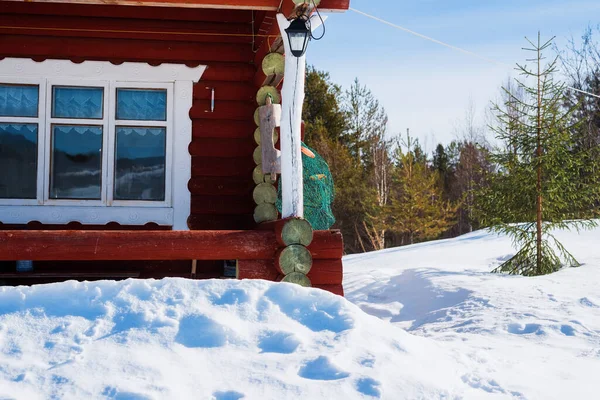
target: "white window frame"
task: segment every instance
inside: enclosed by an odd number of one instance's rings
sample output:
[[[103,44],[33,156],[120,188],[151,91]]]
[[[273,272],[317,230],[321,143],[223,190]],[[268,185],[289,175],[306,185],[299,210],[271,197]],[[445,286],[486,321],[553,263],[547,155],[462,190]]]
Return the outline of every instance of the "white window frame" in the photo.
[[[108,153],[110,153],[109,143],[108,139],[109,135],[109,114],[110,114],[108,97],[111,90],[109,81],[68,80],[60,79],[48,79],[46,82],[46,96],[44,104],[39,105],[40,108],[44,107],[46,118],[44,134],[43,180],[40,182],[38,173],[38,196],[39,198],[41,189],[43,205],[68,206],[76,207],[81,206],[97,206],[99,207],[107,205],[106,198],[107,187],[106,174],[108,163]],[[52,152],[52,125],[71,125],[102,126],[102,144],[101,181],[102,183],[100,200],[79,199],[56,199],[50,197],[50,184]],[[103,119],[68,118],[55,118],[52,116],[53,98],[53,86],[83,88],[90,87],[103,89]]]
[[[13,205],[17,206],[22,205],[34,206],[43,204],[43,200],[40,194],[41,184],[44,178],[43,173],[44,149],[43,145],[45,134],[45,110],[41,105],[46,97],[46,87],[44,84],[44,79],[34,78],[0,77],[0,83],[18,85],[33,85],[38,86],[38,113],[37,117],[6,117],[0,116],[0,123],[29,124],[37,124],[37,143],[38,147],[37,164],[37,195],[36,199],[0,199],[0,206],[5,205]]]
[[[77,64],[67,60],[47,60],[39,63],[30,59],[6,58],[0,61],[0,83],[38,85],[39,91],[38,118],[0,117],[0,122],[38,124],[38,146],[37,199],[0,199],[0,222],[8,224],[20,224],[36,221],[46,224],[62,224],[74,221],[96,225],[116,222],[126,225],[141,225],[152,222],[162,225],[169,225],[176,230],[188,230],[187,219],[190,214],[191,200],[188,184],[191,174],[191,157],[188,148],[192,135],[192,125],[189,113],[193,99],[193,84],[199,80],[207,66],[189,67],[178,64],[163,64],[154,67],[144,63],[125,63],[114,65],[109,62],[89,61]],[[49,199],[51,127],[52,123],[83,125],[103,125],[102,186],[101,200]],[[166,127],[165,201],[113,200],[113,192],[115,160],[116,126]],[[104,108],[103,119],[51,119],[52,86],[104,87]],[[142,121],[116,120],[116,88],[167,89],[167,121]]]

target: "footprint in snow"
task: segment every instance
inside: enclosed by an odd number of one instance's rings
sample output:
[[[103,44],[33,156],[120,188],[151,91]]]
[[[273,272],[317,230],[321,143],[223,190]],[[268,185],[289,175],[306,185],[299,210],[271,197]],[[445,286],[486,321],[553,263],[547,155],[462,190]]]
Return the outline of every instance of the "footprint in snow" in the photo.
[[[350,374],[339,369],[339,368],[332,364],[328,357],[324,356],[321,356],[316,359],[305,363],[300,369],[298,374],[301,377],[312,380],[325,380],[323,381],[337,380],[347,378]]]
[[[221,305],[219,306],[228,305],[232,305],[241,304],[245,303],[249,301],[249,296],[246,290],[242,289],[229,289],[219,296],[215,296],[215,297],[211,299],[214,305]]]
[[[222,392],[224,391],[219,391],[214,393],[213,394],[213,400],[238,400],[244,398],[245,396],[244,394],[234,391],[230,391]]]
[[[367,357],[359,361],[361,366],[363,366],[369,368],[373,368],[375,364],[375,359],[371,357]]]
[[[514,324],[509,324],[507,329],[509,333],[513,334],[522,335],[531,334],[535,333],[537,335],[543,335],[545,332],[541,329],[541,325],[537,324],[527,324],[523,326],[517,323],[512,323]]]
[[[176,342],[188,348],[212,348],[224,346],[227,341],[228,332],[224,327],[215,321],[203,315],[191,315],[183,318],[179,325],[179,330],[175,338]]]
[[[562,333],[566,336],[575,336],[575,330],[572,326],[568,325],[562,325],[560,329],[561,333]]]
[[[376,397],[374,398],[380,398],[381,394],[379,387],[381,383],[371,378],[362,378],[358,380],[355,384],[357,391],[367,396]]]
[[[579,303],[583,306],[593,308],[598,308],[598,306],[587,298],[585,297],[580,299],[579,298]]]
[[[105,398],[113,400],[150,400],[150,398],[144,395],[130,392],[120,392],[117,388],[106,386],[102,394]]]
[[[300,344],[299,339],[294,334],[285,332],[279,332],[267,331],[260,336],[258,346],[261,350],[262,353],[270,353],[289,354],[294,353]]]

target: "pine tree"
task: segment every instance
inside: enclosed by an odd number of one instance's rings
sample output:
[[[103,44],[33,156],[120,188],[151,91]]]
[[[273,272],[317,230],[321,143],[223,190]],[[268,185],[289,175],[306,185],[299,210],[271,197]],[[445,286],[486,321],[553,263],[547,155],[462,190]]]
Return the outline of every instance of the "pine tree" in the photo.
[[[404,236],[408,244],[424,240],[437,238],[452,225],[456,209],[453,205],[443,199],[439,179],[439,173],[431,170],[422,156],[418,153],[420,148],[417,143],[408,135],[403,145],[404,149],[399,147],[397,153],[397,175],[394,183],[395,193],[392,202],[392,221],[391,226],[395,233]]]
[[[578,262],[552,234],[552,228],[578,229],[593,227],[596,223],[590,219],[589,206],[598,195],[600,186],[595,162],[588,153],[576,148],[573,135],[574,129],[571,116],[574,110],[561,108],[565,101],[565,86],[553,79],[558,67],[556,59],[545,65],[543,53],[551,44],[552,39],[542,44],[539,33],[537,43],[527,40],[533,48],[523,49],[535,53],[533,70],[517,63],[517,68],[524,78],[515,82],[522,90],[523,96],[517,97],[514,90],[505,89],[506,97],[504,104],[495,107],[497,124],[493,129],[498,139],[503,142],[504,147],[490,157],[499,167],[499,173],[489,175],[489,187],[482,189],[479,196],[480,216],[495,231],[509,235],[519,250],[515,255],[498,267],[495,271],[530,276],[552,273],[565,266],[579,266]],[[520,111],[522,118],[515,118],[515,109]]]

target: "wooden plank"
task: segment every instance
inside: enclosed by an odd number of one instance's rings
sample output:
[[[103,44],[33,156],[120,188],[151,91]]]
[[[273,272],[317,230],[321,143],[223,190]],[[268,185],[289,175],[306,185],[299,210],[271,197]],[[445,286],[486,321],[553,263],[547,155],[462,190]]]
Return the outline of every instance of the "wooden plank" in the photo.
[[[251,47],[243,44],[223,43],[195,43],[168,41],[121,39],[115,39],[107,40],[102,38],[54,37],[37,36],[35,37],[5,34],[0,36],[0,56],[40,58],[67,58],[81,60],[112,60],[147,61],[177,63],[183,63],[191,61],[209,65],[212,61],[227,62],[250,62],[253,58]]]
[[[210,157],[233,158],[247,157],[251,158],[255,147],[256,147],[249,135],[245,139],[218,138],[194,138],[188,147],[189,153],[193,156]]]
[[[240,177],[247,178],[251,175],[255,165],[251,157],[230,158],[218,157],[194,157],[192,159],[192,177],[197,177],[201,176],[208,177]]]
[[[189,182],[188,187],[191,193],[195,195],[251,195],[255,185],[251,178],[251,177],[244,178],[232,177],[193,177]]]
[[[330,260],[320,259],[318,260],[313,260],[313,265],[308,275],[311,281],[315,285],[329,285],[333,284],[335,285],[342,284],[343,278],[343,265],[341,259],[332,259]]]
[[[313,241],[308,247],[314,259],[341,259],[343,255],[343,238],[341,232],[337,230],[331,230],[327,231],[314,231]]]
[[[238,260],[238,279],[259,279],[271,281],[276,281],[279,277],[279,273],[275,270],[274,262],[271,258],[270,260]]]
[[[266,231],[177,231],[153,232],[141,231],[137,232],[125,231],[1,231],[0,236],[0,260],[157,260],[191,260],[266,259],[274,257],[277,246],[274,233]]]

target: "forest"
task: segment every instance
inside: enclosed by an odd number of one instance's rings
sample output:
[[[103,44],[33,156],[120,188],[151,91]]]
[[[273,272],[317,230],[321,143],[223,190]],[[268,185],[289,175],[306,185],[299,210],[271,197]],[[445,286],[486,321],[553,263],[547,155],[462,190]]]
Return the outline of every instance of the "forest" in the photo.
[[[573,39],[563,48],[557,47],[552,40],[528,42],[538,53],[538,71],[517,64],[517,76],[500,83],[498,99],[492,99],[483,124],[478,124],[474,107],[469,105],[459,126],[452,128],[455,139],[448,143],[440,143],[429,153],[410,132],[419,129],[414,126],[405,132],[389,132],[387,112],[372,92],[357,79],[348,89],[341,88],[328,73],[313,66],[308,69],[306,80],[306,98],[304,107],[305,141],[328,162],[335,185],[335,196],[332,207],[336,220],[334,227],[343,231],[346,253],[358,253],[438,239],[455,237],[481,228],[498,226],[506,228],[512,223],[535,221],[544,195],[544,221],[559,223],[564,220],[592,221],[597,215],[600,202],[600,152],[600,99],[583,92],[600,95],[600,26],[587,28],[580,39]]]

